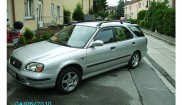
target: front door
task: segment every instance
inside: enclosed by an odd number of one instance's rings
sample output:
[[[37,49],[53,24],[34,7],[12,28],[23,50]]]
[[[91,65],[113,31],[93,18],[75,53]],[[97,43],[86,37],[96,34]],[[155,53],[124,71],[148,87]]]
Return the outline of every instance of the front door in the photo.
[[[88,74],[96,72],[101,72],[106,69],[111,67],[114,66],[112,62],[113,56],[114,46],[115,44],[113,42],[113,32],[111,28],[109,27],[107,28],[103,28],[105,29],[100,30],[94,39],[94,41],[98,40],[102,40],[104,43],[104,45],[102,46],[98,46],[87,48],[87,72]]]
[[[43,11],[42,10],[43,2],[41,1],[39,1],[38,6],[38,23],[40,28],[43,27],[43,20],[42,15]]]

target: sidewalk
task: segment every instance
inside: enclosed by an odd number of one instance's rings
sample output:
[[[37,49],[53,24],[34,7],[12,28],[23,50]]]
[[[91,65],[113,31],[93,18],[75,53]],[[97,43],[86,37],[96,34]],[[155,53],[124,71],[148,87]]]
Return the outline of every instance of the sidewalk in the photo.
[[[148,53],[147,53],[152,60],[153,58],[153,62],[154,61],[168,73],[164,74],[165,76],[166,74],[170,76],[174,81],[175,83],[175,53],[176,55],[175,48],[175,38],[154,32],[144,29],[141,30],[144,32],[144,33],[148,40]]]
[[[173,38],[173,37],[162,34],[155,32],[153,32],[149,30],[142,28],[141,28],[144,33],[147,34],[148,34],[159,39],[164,41],[170,44],[175,46],[175,38]]]

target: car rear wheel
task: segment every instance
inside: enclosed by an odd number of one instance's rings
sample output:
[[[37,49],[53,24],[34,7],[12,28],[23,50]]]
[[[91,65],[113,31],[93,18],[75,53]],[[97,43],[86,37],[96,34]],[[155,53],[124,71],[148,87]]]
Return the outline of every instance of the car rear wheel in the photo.
[[[138,52],[134,52],[130,59],[128,63],[128,67],[132,69],[136,68],[137,67],[139,63],[141,58],[139,53]]]
[[[64,69],[63,70],[59,75],[56,83],[56,89],[62,93],[70,93],[74,91],[78,86],[80,84],[81,76],[77,68],[73,67],[68,67]]]

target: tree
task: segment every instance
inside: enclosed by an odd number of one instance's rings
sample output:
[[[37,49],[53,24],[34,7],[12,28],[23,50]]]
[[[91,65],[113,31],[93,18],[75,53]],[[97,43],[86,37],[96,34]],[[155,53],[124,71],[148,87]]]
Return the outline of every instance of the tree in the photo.
[[[77,21],[85,20],[84,19],[84,15],[81,4],[79,2],[76,7],[76,8],[73,13],[73,17],[72,18]]]
[[[116,11],[116,18],[119,19],[120,17],[124,17],[124,2],[125,1],[121,0],[118,2],[118,5]]]
[[[71,12],[69,10],[65,10],[64,8],[64,24],[69,24],[70,20],[70,16]]]
[[[94,0],[93,3],[93,11],[96,16],[101,16],[103,18],[107,17],[108,13],[106,12],[107,8],[108,4],[107,6],[107,1],[105,0]]]

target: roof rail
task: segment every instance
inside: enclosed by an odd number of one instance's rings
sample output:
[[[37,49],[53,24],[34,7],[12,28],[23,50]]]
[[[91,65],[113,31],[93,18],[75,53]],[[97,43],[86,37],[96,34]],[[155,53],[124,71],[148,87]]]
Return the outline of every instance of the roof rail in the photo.
[[[120,22],[120,24],[123,24],[123,22],[119,20],[114,20],[110,21],[103,21],[97,24],[98,27],[102,25],[103,23],[116,22]]]

